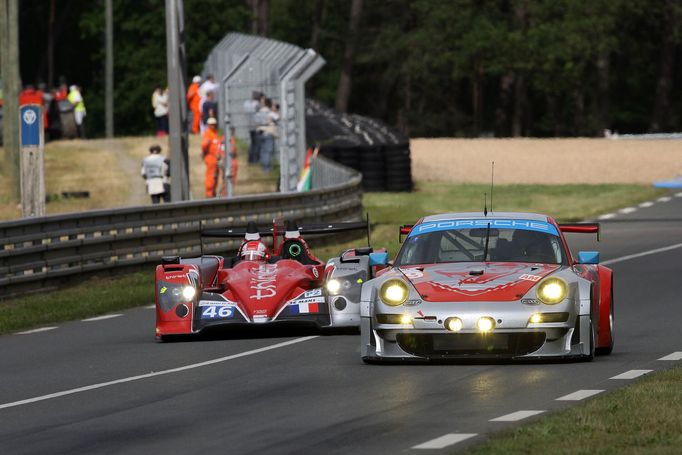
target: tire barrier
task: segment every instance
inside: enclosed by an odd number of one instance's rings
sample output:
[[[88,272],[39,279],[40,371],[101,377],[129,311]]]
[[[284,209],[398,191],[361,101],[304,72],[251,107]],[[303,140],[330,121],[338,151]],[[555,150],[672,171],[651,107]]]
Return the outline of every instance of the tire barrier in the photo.
[[[362,202],[361,175],[318,156],[314,167],[327,178],[326,187],[299,193],[275,193],[144,206],[28,218],[0,223],[0,297],[53,289],[63,285],[78,282],[96,274],[118,273],[146,269],[160,262],[161,257],[170,255],[195,256],[202,254],[224,254],[237,248],[240,241],[221,239],[200,239],[200,230],[228,227],[245,227],[250,220],[264,227],[272,224],[273,218],[288,218],[303,222],[338,221],[355,221],[363,218]]]
[[[363,188],[367,191],[411,191],[413,188],[409,142],[408,138],[377,120],[357,115],[340,114],[312,100],[308,100],[306,106],[307,142],[310,148],[319,144],[321,154],[343,165],[361,172],[363,176]]]

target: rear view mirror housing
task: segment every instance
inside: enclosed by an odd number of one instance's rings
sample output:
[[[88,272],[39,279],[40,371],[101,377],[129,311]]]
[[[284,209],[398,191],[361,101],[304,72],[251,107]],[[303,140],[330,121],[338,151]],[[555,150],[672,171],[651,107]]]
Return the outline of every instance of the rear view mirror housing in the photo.
[[[596,251],[580,251],[578,254],[578,263],[583,264],[599,264],[600,260],[600,253]]]

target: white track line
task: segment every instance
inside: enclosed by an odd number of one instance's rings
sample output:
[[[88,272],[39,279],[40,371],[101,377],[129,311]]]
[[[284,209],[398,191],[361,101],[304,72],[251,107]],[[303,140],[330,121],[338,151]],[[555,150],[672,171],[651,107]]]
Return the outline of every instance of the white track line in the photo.
[[[490,422],[512,422],[517,421],[533,416],[546,412],[547,411],[541,410],[524,410],[518,411],[513,413],[498,417],[490,420]]]
[[[665,197],[661,197],[656,200],[659,202],[667,202],[671,200],[672,198],[667,196]]]
[[[675,197],[682,197],[682,192],[679,192],[675,194]]]
[[[603,390],[580,390],[573,393],[560,397],[555,400],[559,401],[578,401],[598,394],[605,391]]]
[[[653,371],[654,370],[630,370],[628,371],[623,373],[610,378],[610,379],[623,380],[634,379],[638,377],[642,376]]]
[[[49,327],[44,327],[36,329],[25,331],[15,333],[18,335],[23,335],[37,333],[52,330],[57,328],[57,326],[53,326]]]
[[[108,314],[110,315],[106,315],[95,317],[89,318],[81,320],[81,322],[88,322],[99,321],[114,318],[121,316],[123,315],[121,314]]]
[[[622,209],[621,210],[620,208],[619,213],[623,214],[627,214],[635,212],[638,209],[634,207],[627,207]]]
[[[665,361],[675,361],[682,360],[682,352],[675,352],[673,353],[668,355],[658,359],[658,360]]]
[[[477,434],[451,433],[440,437],[412,447],[412,449],[442,449],[449,446],[463,441],[471,438],[477,436]]]
[[[650,207],[654,205],[654,203],[649,201],[648,202],[644,202],[639,204],[639,207],[644,208]]]
[[[319,337],[316,335],[312,336],[298,338],[288,341],[232,355],[218,358],[202,362],[165,370],[110,381],[58,392],[8,403],[0,404],[0,409],[14,407],[55,398],[110,386],[154,377],[194,369],[219,363],[283,347],[310,340]]]
[[[155,309],[156,305],[155,304],[151,304],[151,305],[144,306],[145,309]]]
[[[610,219],[615,217],[615,214],[611,213],[607,213],[609,214],[605,214],[598,217],[598,219],[604,220],[606,219]]]
[[[624,261],[650,255],[668,251],[680,248],[682,248],[682,243],[672,245],[652,250],[642,252],[624,256],[616,258],[601,262],[602,265],[606,265]]]

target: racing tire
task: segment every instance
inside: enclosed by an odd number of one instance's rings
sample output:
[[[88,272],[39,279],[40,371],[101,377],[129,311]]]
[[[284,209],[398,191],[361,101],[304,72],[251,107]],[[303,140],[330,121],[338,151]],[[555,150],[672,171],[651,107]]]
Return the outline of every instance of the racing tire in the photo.
[[[596,355],[608,355],[612,353],[614,345],[614,315],[613,298],[611,293],[610,309],[609,316],[609,328],[610,342],[608,346],[595,348]]]

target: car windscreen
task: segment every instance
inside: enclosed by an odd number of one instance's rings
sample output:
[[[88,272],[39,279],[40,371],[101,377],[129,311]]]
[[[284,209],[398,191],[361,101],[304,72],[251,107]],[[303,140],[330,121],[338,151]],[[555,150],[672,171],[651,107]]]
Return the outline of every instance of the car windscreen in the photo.
[[[555,228],[551,225],[551,232],[543,232],[539,230],[501,227],[490,227],[486,227],[427,229],[422,232],[411,232],[400,251],[395,263],[396,266],[436,263],[459,262],[479,262],[483,261],[500,262],[515,262],[557,264],[566,264],[566,258],[561,240]]]

